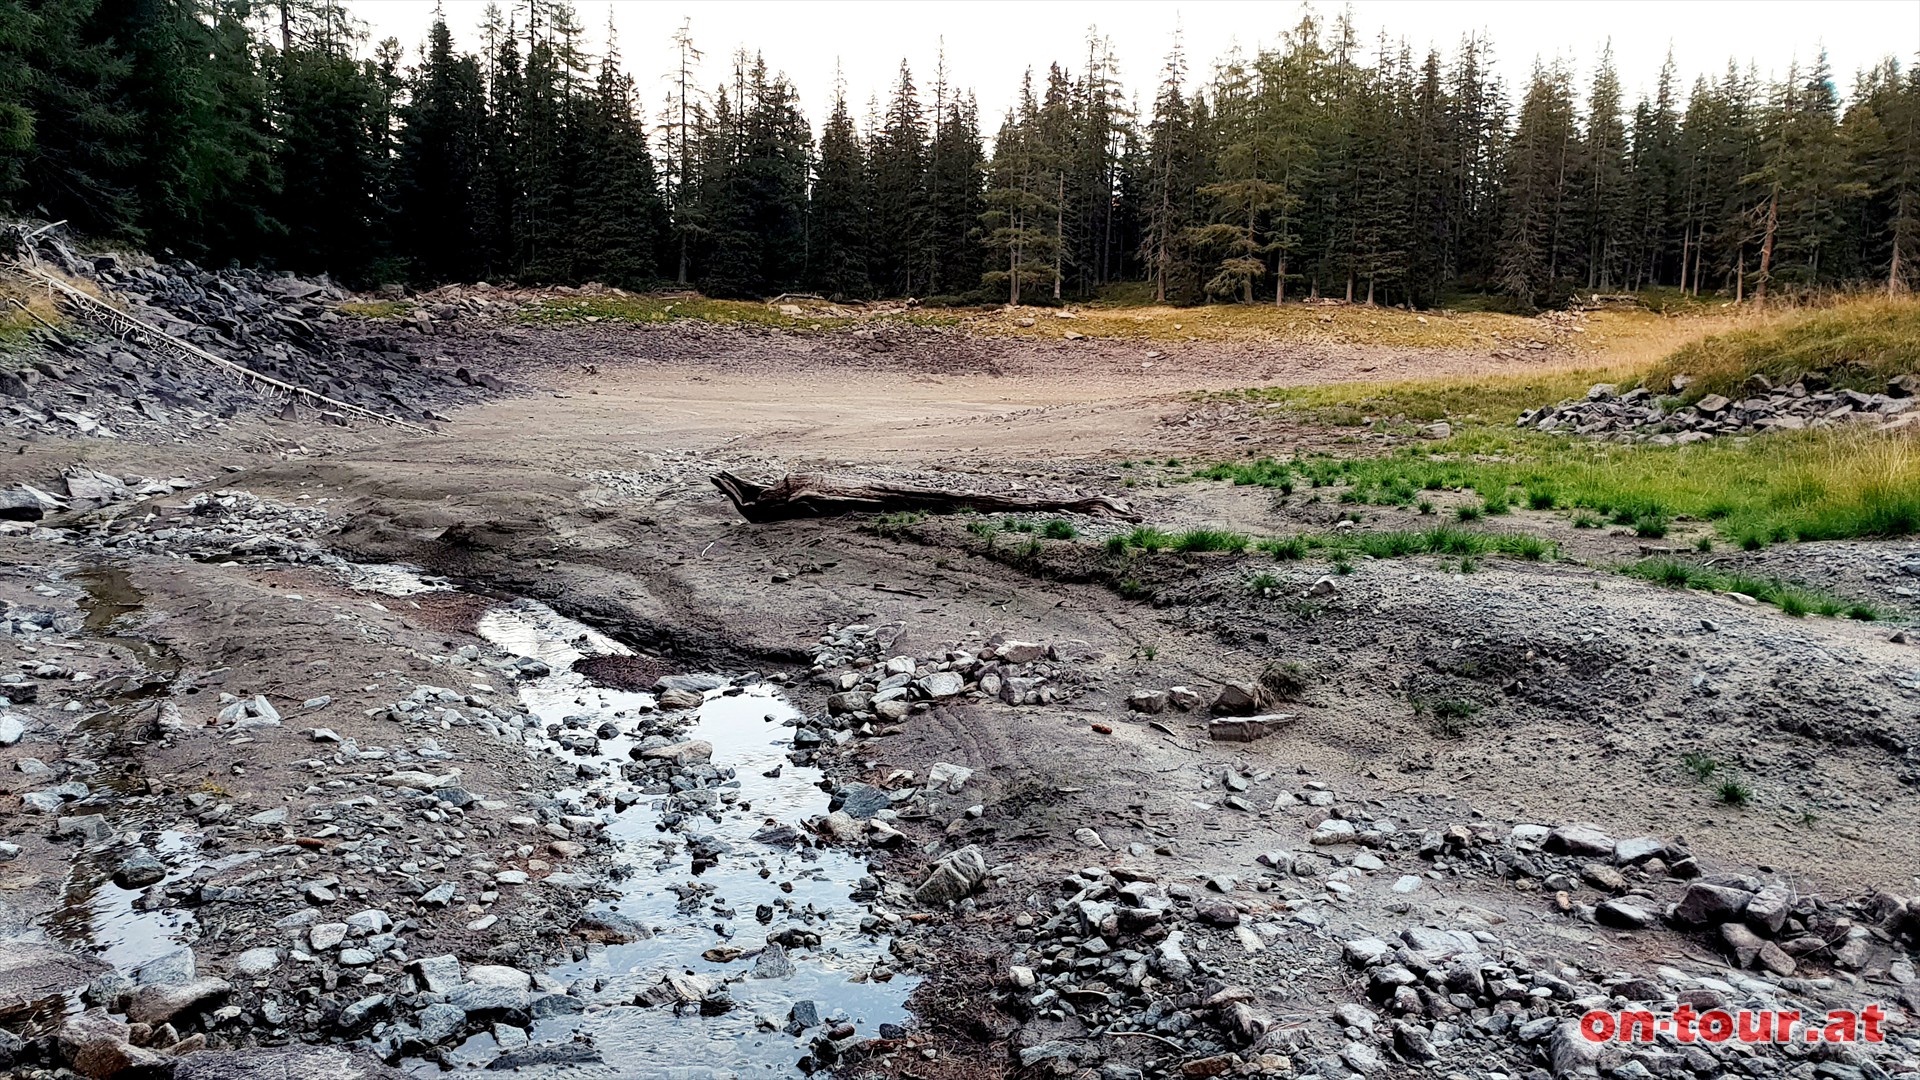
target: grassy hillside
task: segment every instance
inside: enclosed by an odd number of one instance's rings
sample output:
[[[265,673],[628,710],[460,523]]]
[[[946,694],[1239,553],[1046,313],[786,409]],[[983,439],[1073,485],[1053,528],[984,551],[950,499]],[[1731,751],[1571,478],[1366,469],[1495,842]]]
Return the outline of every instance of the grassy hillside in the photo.
[[[1709,393],[1733,395],[1751,374],[1763,374],[1777,385],[1791,383],[1812,371],[1822,374],[1834,385],[1869,392],[1883,391],[1890,376],[1920,371],[1920,300],[1855,300],[1829,308],[1780,314],[1764,323],[1714,335],[1678,348],[1642,374],[1642,385],[1663,392],[1677,373],[1694,377],[1684,395],[1690,400]]]
[[[1226,462],[1198,472],[1197,477],[1282,489],[1321,488],[1348,502],[1414,505],[1430,490],[1471,491],[1476,514],[1499,514],[1515,506],[1563,511],[1581,524],[1629,526],[1644,537],[1663,537],[1676,522],[1707,522],[1724,538],[1749,548],[1774,542],[1920,534],[1920,437],[1911,430],[1816,429],[1677,446],[1614,443],[1513,428],[1519,411],[1582,395],[1594,381],[1665,386],[1675,373],[1695,377],[1687,396],[1734,392],[1755,371],[1785,384],[1816,370],[1840,386],[1882,391],[1892,375],[1920,371],[1920,301],[1871,300],[1761,318],[1763,322],[1681,345],[1648,365],[1603,354],[1604,367],[1465,379],[1249,390],[1246,397],[1288,404],[1307,420],[1404,432],[1410,425],[1445,418],[1454,424],[1451,438],[1403,447],[1384,456]]]

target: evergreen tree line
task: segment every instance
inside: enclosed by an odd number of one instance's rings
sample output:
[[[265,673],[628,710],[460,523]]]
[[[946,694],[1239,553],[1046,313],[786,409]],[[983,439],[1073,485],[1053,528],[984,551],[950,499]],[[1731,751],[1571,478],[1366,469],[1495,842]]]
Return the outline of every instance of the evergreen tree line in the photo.
[[[1665,288],[1741,296],[1867,284],[1904,292],[1920,259],[1920,72],[1889,59],[1857,75],[1844,107],[1823,57],[1772,82],[1736,65],[1683,89],[1669,60],[1652,95],[1628,104],[1607,51],[1581,87],[1563,62],[1537,63],[1524,87],[1503,87],[1484,39],[1421,55],[1385,38],[1363,47],[1347,15],[1324,23],[1309,11],[1270,49],[1224,57],[1204,76],[1193,74],[1177,41],[1144,110],[1127,93],[1108,42],[1093,35],[1083,55],[1028,76],[988,144],[975,100],[940,68],[924,92],[904,64],[886,99],[857,114],[838,90],[817,143],[793,85],[754,55],[735,54],[718,86],[702,83],[700,50],[681,26],[664,109],[649,111],[613,44],[589,57],[575,10],[564,0],[524,0],[486,15],[477,52],[461,53],[439,19],[411,66],[393,38],[373,45],[339,0],[0,0],[0,199],[8,208],[179,257],[330,272],[350,281],[690,284],[714,296],[762,296],[798,288],[846,298],[910,297],[1048,303],[1092,296],[1122,283],[1165,303],[1278,302],[1312,295],[1427,307],[1469,294],[1497,294],[1520,306],[1561,303],[1570,293]]]

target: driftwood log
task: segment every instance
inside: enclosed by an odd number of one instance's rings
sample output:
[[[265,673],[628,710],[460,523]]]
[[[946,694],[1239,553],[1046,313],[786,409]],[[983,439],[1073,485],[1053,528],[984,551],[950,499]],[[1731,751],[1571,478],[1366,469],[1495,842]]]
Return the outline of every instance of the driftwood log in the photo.
[[[746,521],[755,523],[862,513],[921,511],[941,513],[968,510],[983,512],[1067,512],[1139,520],[1124,503],[1105,497],[1057,497],[1040,494],[1020,495],[975,492],[884,483],[851,483],[811,474],[789,474],[773,485],[760,485],[725,471],[710,477],[714,485],[726,495]]]

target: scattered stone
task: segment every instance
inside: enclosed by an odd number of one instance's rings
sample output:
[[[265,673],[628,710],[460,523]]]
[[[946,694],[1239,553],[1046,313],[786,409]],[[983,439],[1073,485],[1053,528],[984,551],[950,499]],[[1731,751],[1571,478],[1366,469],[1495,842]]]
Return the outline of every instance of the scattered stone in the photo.
[[[984,855],[976,845],[968,845],[938,860],[926,880],[915,890],[915,898],[922,904],[937,906],[956,902],[971,894],[985,879],[987,868]]]
[[[1216,741],[1249,742],[1256,741],[1291,725],[1296,718],[1291,714],[1268,714],[1256,716],[1217,718],[1210,721],[1208,727],[1210,737]]]

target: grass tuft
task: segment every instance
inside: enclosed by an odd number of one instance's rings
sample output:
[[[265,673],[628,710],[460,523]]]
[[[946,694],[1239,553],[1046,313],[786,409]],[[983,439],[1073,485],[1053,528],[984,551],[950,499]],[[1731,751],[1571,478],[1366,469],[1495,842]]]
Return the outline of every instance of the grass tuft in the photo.
[[[1698,751],[1689,751],[1682,754],[1681,759],[1683,768],[1697,780],[1704,781],[1714,776],[1720,767],[1720,762],[1708,754]]]
[[[1825,593],[1790,584],[1776,578],[1761,578],[1735,572],[1718,571],[1673,558],[1649,558],[1622,567],[1621,572],[1665,587],[1742,594],[1774,606],[1790,616],[1801,617],[1812,614],[1872,621],[1881,617],[1879,610],[1864,602],[1847,600]]]
[[[1238,553],[1244,551],[1252,543],[1251,538],[1244,534],[1222,530],[1204,528],[1185,531],[1173,537],[1172,550],[1187,553],[1206,553],[1219,552]]]

